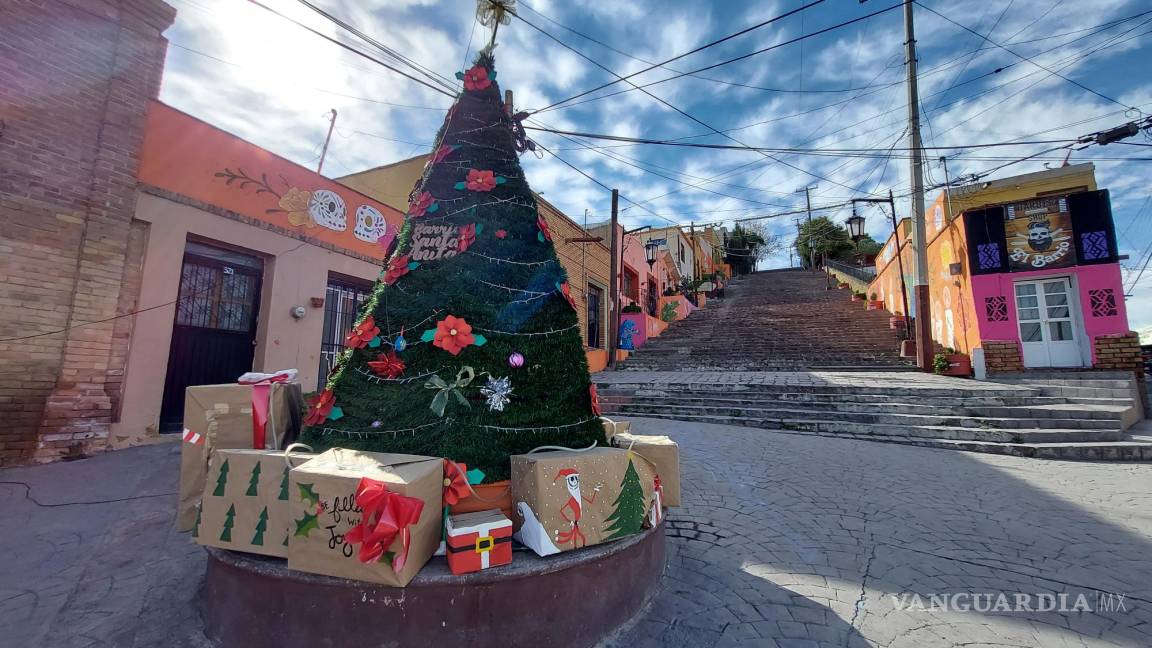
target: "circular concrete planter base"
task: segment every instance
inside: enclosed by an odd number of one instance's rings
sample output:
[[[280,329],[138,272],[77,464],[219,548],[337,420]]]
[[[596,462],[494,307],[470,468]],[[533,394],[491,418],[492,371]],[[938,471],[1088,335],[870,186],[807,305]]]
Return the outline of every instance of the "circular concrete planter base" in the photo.
[[[207,636],[225,646],[293,648],[300,647],[387,646],[429,648],[437,646],[467,646],[471,648],[541,645],[557,648],[592,646],[630,620],[642,608],[659,583],[666,562],[664,524],[624,540],[541,559],[529,551],[516,551],[512,564],[462,576],[451,575],[443,558],[434,558],[406,588],[395,588],[288,570],[285,560],[210,548],[202,609]]]

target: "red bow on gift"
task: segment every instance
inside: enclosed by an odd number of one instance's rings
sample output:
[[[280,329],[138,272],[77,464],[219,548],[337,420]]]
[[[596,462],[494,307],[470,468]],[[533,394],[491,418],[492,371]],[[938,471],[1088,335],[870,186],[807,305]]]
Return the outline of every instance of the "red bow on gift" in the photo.
[[[384,482],[362,477],[356,489],[355,502],[362,510],[362,521],[345,534],[346,543],[361,545],[358,557],[361,562],[369,563],[381,560],[399,534],[402,541],[402,550],[392,558],[392,569],[397,572],[402,570],[407,558],[410,542],[410,526],[419,520],[424,504],[422,500],[390,491]]]

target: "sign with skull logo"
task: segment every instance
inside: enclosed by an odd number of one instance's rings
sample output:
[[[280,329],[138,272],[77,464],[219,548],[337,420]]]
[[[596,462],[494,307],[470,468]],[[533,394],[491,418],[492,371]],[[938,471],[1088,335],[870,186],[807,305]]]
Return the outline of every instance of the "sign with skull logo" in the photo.
[[[1066,196],[1040,198],[1005,205],[1005,230],[1011,270],[1020,271],[1063,267],[1075,265],[1076,259],[1073,243],[1072,224]]]

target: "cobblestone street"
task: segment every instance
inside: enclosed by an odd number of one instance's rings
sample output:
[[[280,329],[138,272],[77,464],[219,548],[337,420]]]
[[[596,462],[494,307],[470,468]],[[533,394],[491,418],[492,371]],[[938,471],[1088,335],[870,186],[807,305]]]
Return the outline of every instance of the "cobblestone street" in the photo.
[[[1152,515],[1152,465],[1051,462],[709,425],[636,419],[633,428],[641,433],[669,433],[681,443],[685,505],[669,514],[669,561],[663,587],[644,615],[611,643],[621,647],[749,645],[770,647],[887,646],[898,648],[949,646],[1152,646]],[[7,558],[0,585],[0,644],[16,646],[204,646],[196,604],[204,561],[203,552],[170,530],[174,496],[89,505],[41,507],[26,498],[23,485],[0,485],[0,549]],[[163,445],[127,450],[77,462],[0,471],[0,482],[28,482],[34,499],[47,505],[173,492],[179,448]],[[1042,594],[1067,594],[1066,608],[1075,608],[1080,594],[1091,611],[1052,612],[988,610],[1002,592],[1011,606],[1019,595],[1034,608],[1044,606]],[[926,611],[932,598],[953,595],[950,610]]]

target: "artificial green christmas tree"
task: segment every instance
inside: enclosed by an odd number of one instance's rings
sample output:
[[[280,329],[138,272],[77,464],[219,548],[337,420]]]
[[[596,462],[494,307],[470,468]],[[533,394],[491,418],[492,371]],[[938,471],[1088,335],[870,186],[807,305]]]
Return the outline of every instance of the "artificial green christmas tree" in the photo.
[[[226,518],[223,525],[223,529],[219,539],[222,542],[232,542],[231,534],[231,530],[234,524],[235,510],[234,504],[233,506],[232,504],[226,514]]]
[[[423,176],[410,196],[410,206],[394,249],[370,299],[366,302],[326,387],[310,404],[302,440],[320,450],[331,446],[448,457],[484,471],[487,482],[509,477],[509,457],[543,445],[583,447],[605,441],[568,281],[517,156],[527,143],[515,120],[505,112],[489,47],[463,75],[464,88],[448,113]]]
[[[258,496],[258,485],[261,468],[261,463],[256,462],[251,473],[249,485],[245,495],[248,496]]]
[[[633,463],[631,453],[629,453],[628,463],[621,485],[619,494],[614,503],[614,510],[605,521],[609,525],[605,530],[606,538],[610,540],[620,538],[640,532],[644,521],[647,515],[647,509],[643,489],[641,485],[639,475]]]
[[[221,466],[220,472],[218,477],[216,486],[212,496],[222,496],[225,494],[225,490],[229,468],[228,460],[225,460]]]

